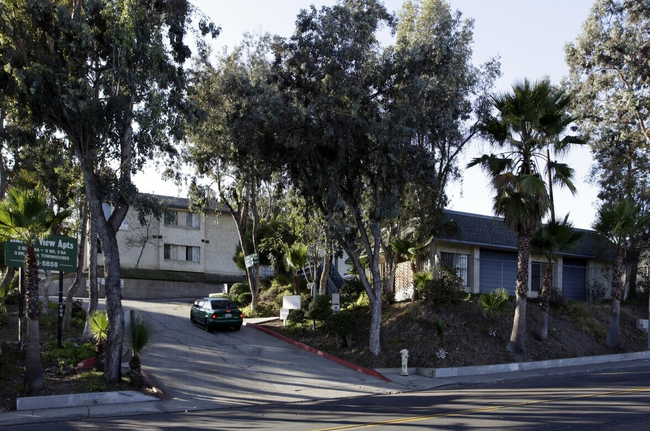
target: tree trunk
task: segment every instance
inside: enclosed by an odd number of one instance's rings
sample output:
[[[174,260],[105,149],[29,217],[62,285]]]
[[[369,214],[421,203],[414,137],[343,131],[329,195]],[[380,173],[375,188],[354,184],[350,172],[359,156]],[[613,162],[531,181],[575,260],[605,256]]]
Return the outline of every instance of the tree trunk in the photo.
[[[620,305],[622,294],[622,271],[623,263],[622,248],[621,246],[617,246],[616,254],[613,273],[611,295],[612,302],[610,318],[610,323],[608,333],[606,340],[606,346],[613,348],[619,347],[620,339],[619,340],[620,318]]]
[[[107,381],[114,382],[121,380],[121,368],[122,352],[125,322],[121,301],[122,297],[121,292],[119,251],[117,241],[114,234],[104,235],[102,237],[102,244],[104,256],[105,268],[105,296],[109,328],[107,340],[106,361],[104,371],[104,376]]]
[[[610,323],[608,333],[606,340],[606,346],[611,348],[615,348],[619,347],[620,311],[620,300],[612,299],[610,318]]]
[[[326,253],[325,258],[323,265],[323,271],[322,271],[319,283],[319,295],[323,295],[327,294],[327,289],[330,271],[331,271],[331,254]]]
[[[374,355],[379,355],[380,351],[380,340],[381,320],[382,312],[381,289],[381,282],[380,279],[378,283],[372,282],[376,285],[375,290],[379,289],[378,295],[374,298],[370,298],[371,306],[371,318],[369,336],[369,351]]]
[[[397,259],[397,255],[391,252],[388,258],[389,260],[387,264],[388,265],[387,270],[388,275],[385,282],[385,290],[390,298],[390,293],[394,293],[394,287],[396,271]]]
[[[98,254],[98,242],[96,230],[94,226],[94,222],[91,219],[90,224],[89,247],[90,247],[89,260],[88,292],[89,301],[87,315],[88,317],[98,309],[98,297],[99,293],[98,282],[98,264],[97,260]],[[88,342],[92,340],[92,336],[88,321],[86,321],[83,333],[82,339]]]
[[[124,204],[119,207],[115,207],[107,221],[104,213],[101,200],[95,194],[94,184],[84,175],[86,182],[86,193],[88,197],[91,222],[100,238],[104,260],[105,282],[105,296],[106,308],[109,325],[106,347],[106,360],[104,368],[104,378],[109,382],[118,382],[121,378],[121,368],[122,352],[125,322],[121,300],[122,299],[120,281],[120,260],[116,234],[128,210],[128,205]]]
[[[507,350],[515,355],[522,355],[526,353],[525,341],[526,327],[526,311],[528,287],[528,268],[530,252],[530,232],[525,231],[518,234],[518,261],[516,287],[515,291],[516,295],[516,306],[511,335],[510,340],[507,346]]]
[[[548,320],[549,316],[548,314],[550,307],[550,298],[552,286],[552,262],[548,261],[546,266],[545,271],[542,289],[540,296],[541,296],[540,304],[542,311],[542,317],[540,318],[536,332],[538,339],[542,340],[546,340],[548,335]]]
[[[26,307],[27,322],[26,327],[26,359],[24,381],[26,386],[30,393],[38,393],[44,387],[44,379],[41,361],[41,354],[39,324],[39,313],[40,309],[39,298],[39,285],[37,259],[36,253],[33,245],[28,243],[25,255],[25,271],[24,282],[27,290]]]
[[[637,283],[639,259],[639,248],[634,244],[627,249],[627,257],[625,265],[627,269],[626,274],[626,279],[628,288],[626,297],[627,297],[631,300],[638,298],[637,291]]]
[[[69,330],[72,311],[73,297],[81,283],[83,276],[83,267],[85,250],[85,246],[87,239],[88,211],[87,203],[85,200],[82,211],[80,240],[78,248],[77,261],[77,269],[75,277],[70,287],[66,293],[66,302],[63,323],[63,328],[66,332]]]

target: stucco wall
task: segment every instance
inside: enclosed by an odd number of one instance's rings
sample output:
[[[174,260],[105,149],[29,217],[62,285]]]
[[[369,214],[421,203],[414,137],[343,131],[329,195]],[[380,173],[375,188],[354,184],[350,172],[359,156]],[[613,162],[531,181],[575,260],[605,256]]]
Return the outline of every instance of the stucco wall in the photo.
[[[125,268],[134,268],[143,246],[130,244],[134,239],[144,235],[149,237],[137,268],[146,269],[154,269],[216,274],[227,276],[243,276],[244,272],[239,269],[232,259],[239,241],[235,222],[229,214],[221,213],[218,217],[213,214],[201,219],[200,227],[196,228],[185,226],[185,212],[179,210],[178,225],[165,225],[163,221],[152,220],[147,231],[130,212],[123,227],[117,234],[121,266]],[[188,261],[182,255],[177,259],[165,259],[164,249],[165,244],[176,246],[191,246],[200,248],[200,262]],[[102,265],[102,256],[100,255],[98,264]]]

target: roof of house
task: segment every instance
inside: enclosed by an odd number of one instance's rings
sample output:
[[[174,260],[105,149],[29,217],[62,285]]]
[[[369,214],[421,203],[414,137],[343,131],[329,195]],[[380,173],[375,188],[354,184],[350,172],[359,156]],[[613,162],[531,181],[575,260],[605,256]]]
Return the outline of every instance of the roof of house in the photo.
[[[459,243],[505,250],[517,250],[517,234],[509,230],[503,218],[445,210],[444,215],[445,222],[450,222],[451,228],[439,234],[436,239],[454,243]],[[609,258],[613,257],[612,245],[601,238],[593,230],[575,229],[577,231],[584,232],[584,236],[576,248],[570,252],[561,253],[568,257],[597,258]]]
[[[151,195],[154,197],[167,208],[188,210],[190,205],[190,199],[188,198],[177,197],[158,195]],[[210,204],[210,209],[215,210],[216,208],[216,203],[214,202]],[[228,212],[228,210],[222,208],[220,212]]]

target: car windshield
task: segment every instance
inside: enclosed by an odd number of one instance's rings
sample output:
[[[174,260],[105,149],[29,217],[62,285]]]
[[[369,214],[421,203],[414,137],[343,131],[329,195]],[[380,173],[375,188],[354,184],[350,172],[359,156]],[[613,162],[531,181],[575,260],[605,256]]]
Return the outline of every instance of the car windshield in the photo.
[[[215,310],[217,309],[236,308],[234,304],[235,303],[230,302],[220,301],[211,301],[212,309]]]

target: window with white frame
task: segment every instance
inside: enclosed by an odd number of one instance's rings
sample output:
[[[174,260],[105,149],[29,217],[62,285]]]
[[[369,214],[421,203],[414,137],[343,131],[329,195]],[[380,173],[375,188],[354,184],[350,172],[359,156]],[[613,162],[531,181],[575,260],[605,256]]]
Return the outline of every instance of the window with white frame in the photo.
[[[469,254],[460,254],[456,253],[440,252],[440,265],[445,266],[451,268],[455,268],[458,276],[462,279],[463,285],[469,286]]]
[[[201,220],[200,215],[195,213],[187,212],[186,215],[186,226],[190,228],[200,228],[200,224]]]
[[[184,246],[169,244],[164,244],[164,260],[183,260],[193,262],[200,262],[200,247],[192,246]]]

